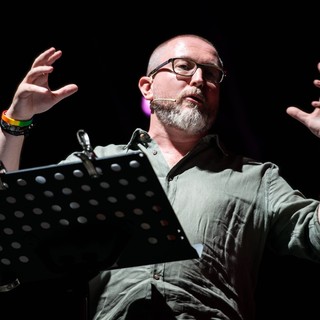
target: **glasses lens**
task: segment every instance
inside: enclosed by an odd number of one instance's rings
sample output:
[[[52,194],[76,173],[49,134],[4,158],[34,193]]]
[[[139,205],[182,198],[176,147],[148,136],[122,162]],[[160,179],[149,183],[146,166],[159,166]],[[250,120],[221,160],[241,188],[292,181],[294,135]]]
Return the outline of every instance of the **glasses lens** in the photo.
[[[219,83],[222,81],[223,77],[223,72],[216,67],[212,66],[203,66],[202,69],[204,74],[204,78],[208,81],[214,83]]]
[[[194,61],[182,58],[178,58],[173,60],[173,71],[177,74],[184,76],[192,76],[196,71],[199,66],[202,69],[204,78],[209,82],[216,83],[220,83],[223,79],[223,75],[224,77],[223,71],[222,71],[215,66],[213,65],[206,65],[198,64]]]
[[[173,59],[173,69],[175,73],[180,75],[187,76],[192,76],[197,68],[197,67],[196,63],[190,60],[182,59],[183,58]]]

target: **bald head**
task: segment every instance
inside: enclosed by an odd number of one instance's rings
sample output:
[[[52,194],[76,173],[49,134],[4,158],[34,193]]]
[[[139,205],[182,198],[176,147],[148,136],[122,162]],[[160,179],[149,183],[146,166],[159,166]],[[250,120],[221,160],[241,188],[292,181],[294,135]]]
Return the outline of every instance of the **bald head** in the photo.
[[[217,58],[216,64],[223,70],[223,65],[222,61],[219,56],[217,50],[212,42],[205,38],[194,34],[182,34],[173,37],[167,40],[156,47],[152,53],[150,57],[147,69],[147,74],[165,60],[171,58],[171,52],[176,48],[188,46],[196,46],[201,43],[207,43],[209,50],[211,50],[213,55]]]

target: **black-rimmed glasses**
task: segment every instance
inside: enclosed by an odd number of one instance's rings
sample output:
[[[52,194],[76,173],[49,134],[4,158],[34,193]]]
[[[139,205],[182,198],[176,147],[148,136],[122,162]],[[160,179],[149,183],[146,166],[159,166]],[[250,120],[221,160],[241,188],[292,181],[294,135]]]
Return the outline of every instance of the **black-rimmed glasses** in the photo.
[[[190,59],[184,58],[171,58],[166,61],[162,63],[154,69],[148,74],[148,77],[152,77],[164,66],[169,63],[173,64],[172,65],[172,71],[176,74],[182,76],[189,77],[193,76],[198,68],[202,69],[205,79],[210,82],[215,83],[221,83],[226,75],[224,70],[216,65],[212,64],[200,64]]]

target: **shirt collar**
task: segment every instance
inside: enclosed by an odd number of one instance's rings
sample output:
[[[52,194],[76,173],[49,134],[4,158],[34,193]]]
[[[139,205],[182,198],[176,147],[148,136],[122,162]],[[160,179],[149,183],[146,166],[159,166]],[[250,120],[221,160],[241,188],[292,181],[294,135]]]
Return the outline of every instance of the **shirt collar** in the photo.
[[[150,136],[147,131],[146,131],[142,129],[138,128],[136,129],[135,129],[129,141],[125,146],[124,149],[131,149],[135,150],[139,149],[138,144],[142,144],[143,146],[147,148],[152,139]],[[228,156],[228,154],[226,150],[221,143],[218,135],[216,134],[209,134],[205,136],[199,141],[198,147],[199,146],[203,144],[209,144],[217,148],[226,156]]]

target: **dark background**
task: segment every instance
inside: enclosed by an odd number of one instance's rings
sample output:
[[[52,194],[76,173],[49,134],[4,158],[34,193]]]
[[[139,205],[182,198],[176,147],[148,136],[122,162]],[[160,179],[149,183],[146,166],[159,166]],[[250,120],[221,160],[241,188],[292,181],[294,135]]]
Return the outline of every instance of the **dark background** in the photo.
[[[21,164],[22,168],[33,167],[56,163],[73,151],[80,150],[76,135],[78,129],[86,129],[93,145],[128,142],[135,127],[148,128],[148,118],[142,113],[140,105],[141,97],[137,84],[139,77],[145,73],[148,57],[156,45],[174,35],[182,33],[197,33],[215,42],[229,74],[222,85],[221,106],[217,128],[227,145],[236,151],[263,161],[272,161],[278,164],[284,177],[307,196],[319,198],[320,186],[317,182],[320,175],[319,140],[308,131],[302,124],[288,116],[285,111],[288,106],[297,105],[307,111],[312,111],[311,101],[319,99],[320,93],[311,82],[320,76],[316,67],[320,59],[319,4],[302,3],[286,5],[263,3],[252,5],[199,1],[188,5],[184,2],[137,4],[113,4],[112,8],[95,2],[79,5],[41,9],[29,3],[23,7],[8,9],[1,11],[0,108],[5,109],[9,106],[16,87],[29,69],[34,59],[39,53],[52,46],[63,51],[63,57],[54,64],[54,73],[49,77],[52,90],[68,83],[76,83],[80,90],[44,114],[35,117],[35,127],[26,141]],[[260,319],[313,319],[317,313],[317,292],[320,283],[319,266],[311,263],[290,258],[278,258],[267,252],[261,276],[257,298],[258,304],[258,315]],[[56,297],[55,302],[59,310],[61,302]],[[14,297],[10,300],[20,304],[20,300]],[[11,23],[4,22],[8,17]]]

